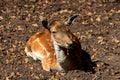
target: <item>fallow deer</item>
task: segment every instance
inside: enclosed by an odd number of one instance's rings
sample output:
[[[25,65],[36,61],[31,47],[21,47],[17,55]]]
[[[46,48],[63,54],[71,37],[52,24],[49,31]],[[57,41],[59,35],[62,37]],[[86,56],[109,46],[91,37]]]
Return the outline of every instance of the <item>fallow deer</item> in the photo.
[[[69,27],[68,27],[77,16],[78,15],[75,15],[68,19],[69,20],[65,22],[61,20],[52,21],[50,24],[47,20],[43,20],[42,23],[43,27],[47,28],[45,30],[41,32],[37,32],[37,33],[30,37],[25,48],[25,53],[26,51],[27,56],[31,56],[34,60],[41,60],[42,66],[44,70],[49,71],[53,69],[54,70],[67,71],[77,69],[81,64],[81,46],[79,40],[70,30]]]

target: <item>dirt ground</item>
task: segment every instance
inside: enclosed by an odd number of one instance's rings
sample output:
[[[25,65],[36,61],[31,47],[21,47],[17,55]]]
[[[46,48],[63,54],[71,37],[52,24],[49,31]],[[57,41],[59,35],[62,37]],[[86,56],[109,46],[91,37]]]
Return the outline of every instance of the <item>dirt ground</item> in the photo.
[[[13,0],[0,0],[0,80],[120,80],[120,1],[118,0],[64,0]],[[41,24],[40,17],[42,16],[46,18],[50,21],[55,19],[59,19],[66,20],[70,17],[75,14],[79,15],[70,27],[72,31],[80,40],[82,47],[83,51],[84,50],[91,55],[92,62],[93,61],[96,65],[96,67],[94,67],[95,73],[87,72],[80,70],[73,70],[66,73],[62,72],[52,71],[54,72],[47,72],[42,69],[40,61],[35,61],[31,58],[26,56],[25,51],[24,53],[24,48],[29,37],[35,33],[44,29]]]

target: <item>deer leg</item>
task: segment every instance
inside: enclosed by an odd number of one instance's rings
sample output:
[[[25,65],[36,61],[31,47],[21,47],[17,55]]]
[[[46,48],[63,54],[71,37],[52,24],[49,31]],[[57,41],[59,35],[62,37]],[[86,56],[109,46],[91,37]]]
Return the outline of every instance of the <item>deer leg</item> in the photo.
[[[48,58],[44,58],[41,62],[42,62],[42,66],[44,70],[49,71],[50,71],[50,65],[48,60],[46,59]]]

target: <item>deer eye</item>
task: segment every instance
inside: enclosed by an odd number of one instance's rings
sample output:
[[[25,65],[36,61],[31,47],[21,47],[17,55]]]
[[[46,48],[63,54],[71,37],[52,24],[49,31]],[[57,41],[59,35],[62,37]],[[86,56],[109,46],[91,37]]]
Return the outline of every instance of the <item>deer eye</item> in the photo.
[[[57,33],[57,31],[53,31],[50,33],[55,34]]]

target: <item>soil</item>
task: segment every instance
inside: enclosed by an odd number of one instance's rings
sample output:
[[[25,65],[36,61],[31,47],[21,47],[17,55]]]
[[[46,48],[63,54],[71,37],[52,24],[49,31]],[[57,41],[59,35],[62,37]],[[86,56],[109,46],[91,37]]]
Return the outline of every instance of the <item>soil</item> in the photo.
[[[0,0],[0,80],[120,80],[120,1],[118,0],[60,0],[27,0]],[[95,68],[94,66],[95,73],[83,71],[84,70],[72,70],[66,73],[57,71],[47,72],[42,69],[40,61],[35,61],[30,57],[26,56],[24,50],[26,43],[30,36],[31,36],[35,33],[44,29],[41,24],[41,20],[40,19],[42,15],[44,17],[50,21],[57,19],[67,20],[70,17],[75,14],[79,15],[70,27],[72,31],[80,40],[82,47],[82,49],[92,56],[91,57],[92,62],[96,64]]]

